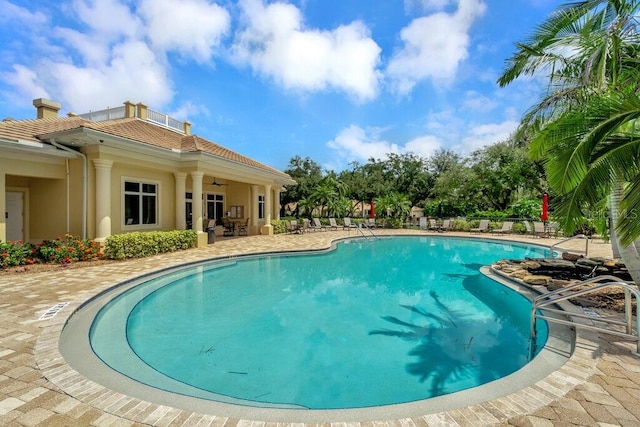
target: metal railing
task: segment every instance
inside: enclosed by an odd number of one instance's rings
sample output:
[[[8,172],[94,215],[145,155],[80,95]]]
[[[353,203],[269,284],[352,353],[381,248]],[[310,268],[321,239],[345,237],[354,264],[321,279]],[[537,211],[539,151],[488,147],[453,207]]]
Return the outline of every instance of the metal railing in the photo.
[[[632,295],[635,299],[637,308],[640,298],[640,291],[634,284],[622,281],[617,277],[608,275],[595,277],[575,284],[542,294],[535,298],[532,305],[530,330],[532,343],[531,348],[533,356],[535,352],[536,334],[536,319],[541,319],[546,321],[604,333],[630,339],[636,342],[636,350],[631,353],[640,357],[640,318],[636,315],[635,324],[635,331],[633,326]],[[568,299],[586,295],[610,287],[623,288],[625,297],[624,308],[624,321],[600,317],[596,318],[587,314],[577,313],[569,313],[558,308],[549,307]],[[624,332],[610,328],[597,326],[593,324],[575,323],[574,318],[587,319],[610,326],[624,326]],[[562,315],[562,318],[547,316],[552,313]],[[538,311],[544,308],[544,313]],[[583,287],[590,284],[595,286]],[[605,280],[605,283],[597,283]]]
[[[364,233],[363,229],[364,229],[368,230],[372,237],[376,239],[378,239],[378,237],[369,226],[369,225],[365,223],[362,223],[358,224],[357,229],[362,236],[366,239],[370,237]]]
[[[585,239],[585,251],[584,249],[585,256],[588,256],[589,237],[583,234],[579,234],[565,239],[552,245],[550,248],[550,255],[551,257],[555,257],[555,248],[560,245],[569,241],[581,238]]]

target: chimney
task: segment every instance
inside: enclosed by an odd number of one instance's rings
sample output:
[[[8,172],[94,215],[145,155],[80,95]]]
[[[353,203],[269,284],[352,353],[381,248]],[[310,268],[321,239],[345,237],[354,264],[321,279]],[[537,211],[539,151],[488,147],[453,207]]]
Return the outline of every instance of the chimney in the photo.
[[[33,104],[37,110],[37,119],[50,118],[58,118],[58,112],[61,108],[61,104],[57,102],[43,98],[33,99]]]
[[[188,121],[184,121],[183,124],[183,130],[185,134],[185,135],[189,136],[191,133],[191,123]]]
[[[147,113],[148,109],[147,105],[146,105],[142,103],[138,103],[137,106],[137,117],[143,120],[147,120]]]
[[[127,118],[132,118],[136,117],[136,106],[130,101],[125,101],[124,104],[125,108],[125,112],[124,117]]]

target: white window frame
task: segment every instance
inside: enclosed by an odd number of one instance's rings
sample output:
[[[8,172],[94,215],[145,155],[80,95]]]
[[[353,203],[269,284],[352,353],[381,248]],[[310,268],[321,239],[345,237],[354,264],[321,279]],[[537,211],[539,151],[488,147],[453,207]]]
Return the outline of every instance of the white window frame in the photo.
[[[161,192],[160,187],[160,181],[136,177],[121,177],[121,208],[122,230],[136,230],[157,229],[161,223],[161,209],[160,196]],[[145,184],[150,185],[154,185],[156,189],[155,198],[155,216],[156,222],[152,224],[127,224],[126,211],[125,213],[126,199],[126,194],[138,194],[139,196],[150,195],[153,193],[144,193],[141,186]],[[140,191],[136,193],[125,191],[125,186],[127,182],[140,184]],[[139,205],[139,209],[142,209],[142,197],[140,197]],[[139,215],[142,215],[141,210]]]

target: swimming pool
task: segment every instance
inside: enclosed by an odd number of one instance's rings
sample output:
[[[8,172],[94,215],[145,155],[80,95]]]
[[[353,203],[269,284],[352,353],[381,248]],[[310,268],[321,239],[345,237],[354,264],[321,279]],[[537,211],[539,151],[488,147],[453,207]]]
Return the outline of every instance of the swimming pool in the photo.
[[[264,407],[328,409],[389,405],[431,398],[489,382],[518,370],[527,363],[529,304],[525,298],[480,274],[479,267],[504,257],[545,256],[541,247],[473,240],[432,237],[401,238],[341,242],[335,251],[301,256],[286,255],[219,261],[165,274],[122,293],[101,309],[91,326],[91,346],[98,356],[116,371],[156,388],[203,399]]]

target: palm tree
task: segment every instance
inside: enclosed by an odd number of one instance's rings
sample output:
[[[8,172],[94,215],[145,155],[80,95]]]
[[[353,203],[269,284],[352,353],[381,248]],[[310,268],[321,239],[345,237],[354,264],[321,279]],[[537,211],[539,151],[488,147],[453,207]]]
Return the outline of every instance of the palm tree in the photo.
[[[528,43],[519,44],[516,54],[508,60],[506,69],[498,81],[501,86],[507,85],[522,75],[548,71],[549,83],[548,94],[526,114],[519,133],[531,137],[530,152],[533,158],[541,160],[544,164],[550,186],[561,195],[558,211],[563,215],[565,228],[571,228],[576,219],[582,216],[582,207],[594,205],[608,195],[612,225],[611,237],[614,251],[618,248],[635,281],[640,285],[640,245],[634,243],[640,236],[640,219],[631,215],[620,215],[620,208],[638,208],[637,186],[640,181],[640,153],[636,123],[638,106],[638,54],[640,46],[636,18],[640,8],[640,1],[610,0],[588,0],[563,5],[536,30]]]

